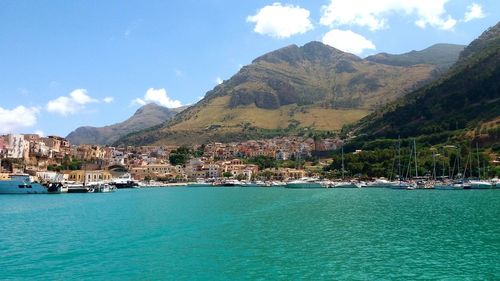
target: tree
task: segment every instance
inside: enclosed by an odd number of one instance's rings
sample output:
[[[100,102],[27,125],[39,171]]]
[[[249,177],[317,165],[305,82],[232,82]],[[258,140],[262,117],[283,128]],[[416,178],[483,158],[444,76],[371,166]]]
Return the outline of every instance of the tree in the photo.
[[[228,178],[232,177],[234,175],[230,172],[224,172],[223,175],[223,177]]]
[[[189,155],[185,154],[172,153],[171,155],[170,153],[169,159],[170,163],[175,166],[180,165],[185,165],[188,159],[189,159]]]
[[[247,179],[247,176],[244,174],[238,174],[236,178],[237,180],[242,181]]]

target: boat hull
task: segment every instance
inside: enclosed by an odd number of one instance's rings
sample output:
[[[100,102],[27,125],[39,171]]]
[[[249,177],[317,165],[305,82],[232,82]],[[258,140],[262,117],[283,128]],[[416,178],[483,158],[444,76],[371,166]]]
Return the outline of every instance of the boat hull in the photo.
[[[296,189],[310,189],[325,188],[319,183],[288,183],[284,186],[287,188]]]
[[[6,180],[8,181],[0,181],[0,194],[47,194],[48,192],[47,188],[44,186],[38,183],[32,183],[20,181],[12,181]]]

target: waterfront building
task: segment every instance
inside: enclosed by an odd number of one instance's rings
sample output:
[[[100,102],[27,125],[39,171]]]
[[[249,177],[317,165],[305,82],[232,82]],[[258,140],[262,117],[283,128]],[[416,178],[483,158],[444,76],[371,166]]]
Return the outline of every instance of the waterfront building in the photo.
[[[90,171],[82,170],[78,170],[76,171],[71,171],[66,173],[70,176],[68,176],[68,180],[72,181],[89,183],[92,182],[108,181],[111,180],[112,176],[109,172],[110,171],[98,170]]]

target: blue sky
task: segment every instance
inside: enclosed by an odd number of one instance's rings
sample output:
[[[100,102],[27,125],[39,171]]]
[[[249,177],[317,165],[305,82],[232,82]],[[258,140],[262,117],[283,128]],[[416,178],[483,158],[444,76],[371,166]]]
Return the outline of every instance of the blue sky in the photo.
[[[278,2],[255,0],[250,1],[218,0],[194,1],[69,1],[65,0],[33,1],[1,0],[0,8],[0,133],[18,132],[22,133],[39,132],[64,136],[81,125],[101,126],[122,121],[130,116],[144,103],[155,102],[169,107],[194,103],[222,79],[227,79],[255,58],[265,53],[290,44],[302,45],[313,40],[322,41],[345,51],[353,52],[362,57],[379,52],[399,53],[422,49],[436,43],[467,44],[500,19],[500,0],[469,1],[461,0],[319,0]]]

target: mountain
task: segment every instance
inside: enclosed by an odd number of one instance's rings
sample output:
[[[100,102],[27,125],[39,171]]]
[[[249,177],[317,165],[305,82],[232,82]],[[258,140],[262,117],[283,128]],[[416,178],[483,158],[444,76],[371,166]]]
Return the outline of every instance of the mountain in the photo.
[[[262,133],[282,132],[287,133],[298,129],[326,131],[338,130],[345,124],[355,122],[385,104],[411,91],[435,78],[437,66],[423,64],[408,66],[393,66],[364,60],[354,55],[346,53],[318,42],[312,42],[300,47],[293,45],[268,53],[254,60],[251,64],[244,67],[235,75],[206,94],[204,98],[195,105],[186,110],[161,127],[132,134],[120,140],[118,144],[182,143],[189,144],[194,142],[219,141],[226,141],[260,137]]]
[[[358,135],[365,135],[373,138],[380,137],[389,138],[398,136],[407,137],[440,133],[445,131],[468,130],[478,127],[485,123],[500,125],[500,22],[486,31],[462,51],[458,62],[452,67],[448,73],[432,83],[390,104],[385,108],[374,113],[361,120],[354,128],[353,132]]]
[[[151,103],[140,107],[132,117],[121,123],[103,127],[80,127],[69,134],[66,138],[73,144],[103,144],[101,145],[111,144],[127,134],[152,127],[163,123],[170,119],[185,108],[181,108],[171,109]]]
[[[414,50],[410,52],[402,54],[393,54],[381,53],[371,56],[365,58],[366,60],[389,65],[400,66],[409,66],[421,64],[430,64],[437,65],[442,72],[448,69],[458,60],[460,53],[464,50],[465,46],[464,45],[446,44],[436,44],[418,52]]]

